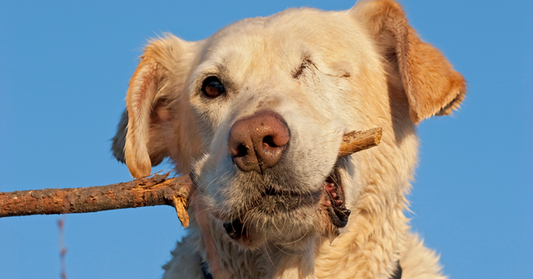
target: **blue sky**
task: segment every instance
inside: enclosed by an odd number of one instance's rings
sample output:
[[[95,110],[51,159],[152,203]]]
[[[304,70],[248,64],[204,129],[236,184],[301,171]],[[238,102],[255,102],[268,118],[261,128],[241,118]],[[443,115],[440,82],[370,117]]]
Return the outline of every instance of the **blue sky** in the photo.
[[[424,121],[418,128],[421,141],[420,163],[411,196],[412,228],[424,238],[426,245],[439,251],[445,274],[455,278],[530,278],[533,259],[533,70],[533,2],[528,0],[504,1],[424,1],[402,0],[410,21],[422,38],[440,48],[468,82],[468,93],[461,109],[451,117],[441,117]],[[327,10],[349,9],[355,1],[214,1],[193,2],[153,0],[149,2],[131,1],[0,1],[0,191],[93,186],[131,180],[127,168],[113,159],[109,151],[110,141],[123,109],[127,83],[136,66],[146,40],[164,32],[170,32],[187,40],[203,39],[227,24],[246,17],[267,16],[289,7],[311,6]],[[163,274],[160,266],[170,259],[170,251],[184,232],[171,207],[153,207],[66,216],[65,236],[67,273],[69,278],[158,278]],[[58,215],[0,218],[0,278],[59,278]],[[153,170],[171,169],[167,163]]]

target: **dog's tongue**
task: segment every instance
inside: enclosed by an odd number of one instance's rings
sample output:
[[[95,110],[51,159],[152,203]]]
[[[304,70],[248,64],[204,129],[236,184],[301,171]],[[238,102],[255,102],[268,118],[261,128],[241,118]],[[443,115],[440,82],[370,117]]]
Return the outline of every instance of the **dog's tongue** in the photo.
[[[346,226],[351,211],[345,207],[345,204],[343,200],[342,193],[335,184],[326,181],[324,187],[326,193],[327,199],[326,203],[328,214],[333,225],[340,228]]]

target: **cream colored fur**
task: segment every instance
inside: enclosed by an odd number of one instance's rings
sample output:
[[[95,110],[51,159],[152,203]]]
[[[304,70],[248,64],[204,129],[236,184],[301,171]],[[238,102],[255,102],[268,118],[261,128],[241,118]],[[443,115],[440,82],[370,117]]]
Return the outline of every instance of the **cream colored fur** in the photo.
[[[438,50],[420,40],[407,21],[400,6],[392,0],[359,1],[350,11],[326,12],[313,9],[291,9],[267,18],[246,19],[227,26],[209,38],[196,42],[187,42],[170,35],[150,42],[131,81],[127,97],[127,110],[114,142],[114,153],[119,159],[124,158],[134,178],[149,175],[151,167],[167,156],[174,162],[179,173],[193,172],[197,178],[198,194],[193,197],[189,211],[192,220],[188,233],[172,253],[174,257],[165,267],[165,278],[204,278],[199,263],[206,260],[213,278],[389,278],[399,260],[403,271],[402,278],[442,278],[437,256],[409,231],[408,220],[403,213],[407,208],[406,198],[417,162],[418,140],[414,125],[430,116],[448,114],[459,105],[465,94],[465,82]],[[253,189],[254,178],[242,173],[233,165],[227,149],[228,132],[235,121],[264,109],[275,111],[285,119],[291,131],[290,147],[284,156],[285,171],[277,174],[288,181],[284,187],[291,187],[299,192],[318,191],[334,166],[338,168],[346,195],[346,205],[352,212],[347,226],[339,230],[336,238],[328,229],[330,225],[317,204],[317,209],[298,209],[279,218],[257,214],[248,216],[254,225],[249,225],[250,239],[236,242],[228,237],[217,214],[231,216],[246,198],[246,189]],[[383,127],[383,142],[377,147],[337,160],[341,137],[347,131],[375,128]],[[218,99],[209,99],[201,94],[202,81],[209,76],[218,76],[228,92]]]

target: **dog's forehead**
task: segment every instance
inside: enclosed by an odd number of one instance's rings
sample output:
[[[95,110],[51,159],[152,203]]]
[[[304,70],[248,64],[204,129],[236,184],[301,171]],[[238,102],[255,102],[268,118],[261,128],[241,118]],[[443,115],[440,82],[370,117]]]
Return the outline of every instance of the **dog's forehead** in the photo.
[[[266,18],[261,17],[245,19],[234,23],[222,29],[206,40],[204,47],[204,61],[217,67],[221,65],[227,70],[253,71],[253,69],[262,69],[267,68],[274,72],[288,72],[299,66],[304,59],[315,58],[327,64],[333,64],[340,60],[346,60],[348,53],[352,56],[359,51],[367,50],[370,48],[357,45],[368,45],[367,39],[361,27],[344,12],[329,12],[306,8],[300,9],[290,9]]]

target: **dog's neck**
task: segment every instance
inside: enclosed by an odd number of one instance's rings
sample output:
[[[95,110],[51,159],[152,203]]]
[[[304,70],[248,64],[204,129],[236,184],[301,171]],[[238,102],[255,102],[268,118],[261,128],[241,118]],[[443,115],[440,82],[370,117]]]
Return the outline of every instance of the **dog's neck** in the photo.
[[[298,251],[290,250],[270,242],[256,249],[246,249],[230,239],[223,228],[222,223],[214,218],[204,211],[199,209],[197,205],[192,204],[195,212],[192,226],[197,226],[202,238],[201,249],[199,252],[201,259],[207,264],[207,268],[203,267],[204,272],[216,279],[235,278],[313,278],[313,259],[317,245],[317,241],[315,237],[309,237],[302,241],[306,242],[304,246],[306,251]]]

